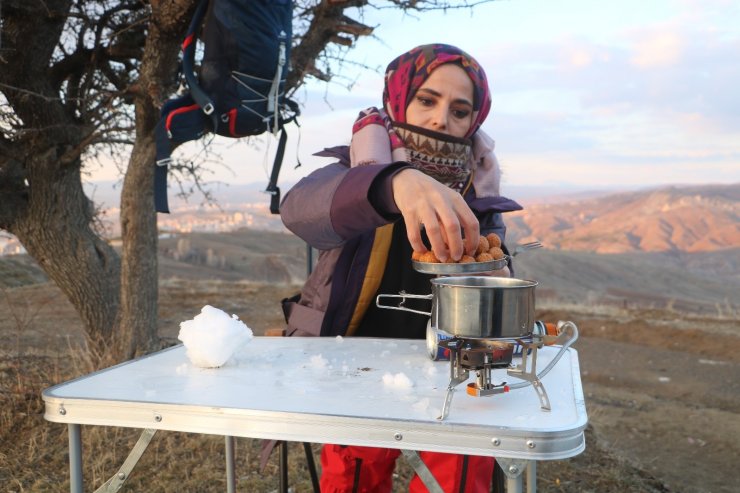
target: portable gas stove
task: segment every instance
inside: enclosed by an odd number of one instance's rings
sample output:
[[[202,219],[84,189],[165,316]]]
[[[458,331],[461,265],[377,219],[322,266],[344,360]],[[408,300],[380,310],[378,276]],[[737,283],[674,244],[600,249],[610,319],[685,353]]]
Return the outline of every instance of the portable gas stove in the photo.
[[[467,385],[467,394],[478,397],[499,394],[531,384],[537,393],[543,410],[550,410],[550,401],[540,380],[557,362],[565,351],[577,338],[577,327],[571,322],[563,322],[556,325],[534,321],[534,291],[537,281],[483,276],[453,276],[432,278],[432,294],[426,295],[409,294],[402,291],[398,294],[378,294],[375,304],[381,308],[399,310],[429,316],[430,320],[427,332],[427,345],[432,359],[450,359],[450,380],[440,420],[447,416],[455,387],[468,380],[471,371],[476,373],[476,381]],[[560,344],[562,348],[542,373],[536,373],[537,351],[543,345]],[[507,368],[507,375],[524,381],[509,385],[505,382],[497,383],[493,381],[492,370]],[[433,301],[430,312],[405,307],[407,299],[424,299]],[[401,299],[395,306],[381,303],[384,298]],[[522,360],[520,364],[512,366],[513,355],[521,353]]]
[[[551,410],[549,398],[541,380],[557,362],[565,351],[577,338],[577,327],[571,322],[561,322],[557,325],[536,321],[530,336],[518,338],[488,339],[464,337],[456,337],[429,326],[427,332],[427,347],[433,360],[450,360],[450,382],[448,386],[442,412],[438,419],[442,420],[447,417],[455,388],[470,378],[470,373],[474,372],[476,376],[475,381],[467,384],[466,391],[469,396],[482,397],[505,393],[514,388],[520,388],[531,384],[538,396],[542,410]],[[544,345],[561,344],[561,349],[547,367],[540,374],[536,372],[537,351]],[[509,376],[525,380],[509,386],[506,382],[495,383],[492,376],[492,370],[505,368]],[[521,354],[522,360],[519,365],[512,365],[514,354]]]

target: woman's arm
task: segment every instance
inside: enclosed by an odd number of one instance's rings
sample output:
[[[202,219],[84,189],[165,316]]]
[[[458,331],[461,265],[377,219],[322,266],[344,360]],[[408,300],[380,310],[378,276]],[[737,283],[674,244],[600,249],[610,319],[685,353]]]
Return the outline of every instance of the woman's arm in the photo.
[[[377,197],[373,190],[383,188],[385,181],[392,179],[393,174],[409,165],[404,163],[348,168],[345,164],[335,163],[316,170],[298,182],[285,196],[281,205],[281,217],[286,227],[313,247],[324,251],[341,246],[347,240],[386,224],[399,217],[393,213],[396,204],[371,202],[370,196]]]

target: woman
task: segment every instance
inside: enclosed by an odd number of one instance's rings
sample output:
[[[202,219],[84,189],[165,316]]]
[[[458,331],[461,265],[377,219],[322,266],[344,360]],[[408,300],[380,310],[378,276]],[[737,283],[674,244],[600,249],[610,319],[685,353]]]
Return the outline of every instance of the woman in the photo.
[[[322,168],[300,181],[286,196],[280,209],[285,226],[320,251],[319,262],[298,296],[284,302],[288,335],[353,336],[410,338],[424,339],[428,318],[414,313],[378,309],[373,302],[377,293],[431,293],[430,276],[412,270],[411,254],[428,250],[429,246],[439,260],[459,260],[463,254],[474,255],[481,234],[496,233],[502,241],[506,230],[499,213],[521,209],[514,201],[498,196],[498,165],[493,154],[493,142],[478,130],[490,110],[490,95],[485,73],[473,58],[451,45],[434,44],[417,47],[393,60],[386,71],[382,110],[371,108],[361,113],[354,126],[351,145],[329,149],[318,154],[336,158],[339,162]],[[321,492],[389,492],[397,450],[329,445],[322,449]],[[420,454],[444,491],[489,492],[494,459],[435,453]],[[418,477],[413,478],[409,491],[426,491]],[[493,275],[510,275],[507,269]]]

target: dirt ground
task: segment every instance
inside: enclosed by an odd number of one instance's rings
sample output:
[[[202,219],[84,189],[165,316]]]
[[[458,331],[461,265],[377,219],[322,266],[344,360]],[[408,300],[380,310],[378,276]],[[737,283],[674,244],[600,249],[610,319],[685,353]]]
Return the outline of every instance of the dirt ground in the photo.
[[[540,307],[538,318],[546,321],[571,320],[578,325],[581,336],[574,346],[578,351],[589,420],[586,452],[577,458],[538,465],[539,491],[727,492],[736,492],[740,479],[737,461],[740,456],[740,327],[736,320],[701,319],[670,312],[627,311],[600,307]],[[82,339],[78,317],[60,292],[50,283],[0,290],[0,337],[2,352],[0,362],[0,398],[15,409],[0,415],[0,426],[3,430],[0,452],[0,484],[10,485],[2,491],[64,491],[50,486],[60,474],[39,472],[40,464],[49,459],[29,444],[19,446],[12,438],[42,443],[48,434],[64,435],[64,430],[44,422],[37,389],[23,389],[21,366],[37,359],[55,362],[47,379],[69,379],[65,357]],[[172,280],[163,282],[160,297],[160,332],[167,342],[175,343],[179,322],[192,318],[205,303],[238,315],[258,334],[281,325],[277,300],[294,293],[296,287],[255,285],[247,283]],[[96,478],[115,472],[116,465],[108,465],[109,470],[94,473]],[[272,491],[255,486],[242,491]],[[62,441],[57,463],[64,462]],[[76,361],[80,372],[84,372],[84,362]],[[209,445],[216,451],[218,443]]]
[[[600,436],[602,446],[609,448],[655,476],[676,492],[737,492],[740,478],[737,462],[740,455],[740,327],[736,320],[689,319],[674,313],[626,312],[604,315],[580,312],[543,311],[540,318],[572,319],[578,324],[582,336],[575,346],[578,351],[589,419]]]

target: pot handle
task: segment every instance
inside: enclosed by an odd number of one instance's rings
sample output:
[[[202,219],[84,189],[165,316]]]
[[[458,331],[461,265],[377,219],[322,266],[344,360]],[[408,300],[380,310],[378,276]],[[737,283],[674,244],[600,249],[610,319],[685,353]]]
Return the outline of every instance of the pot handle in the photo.
[[[408,294],[402,291],[398,295],[388,294],[379,294],[376,298],[376,305],[378,308],[395,310],[410,312],[428,316],[431,316],[431,312],[426,312],[407,308],[403,306],[407,298],[414,299],[425,299],[430,300],[433,298],[433,294],[425,295],[418,295]],[[382,297],[391,298],[402,298],[402,299],[397,306],[382,305],[380,301]]]

